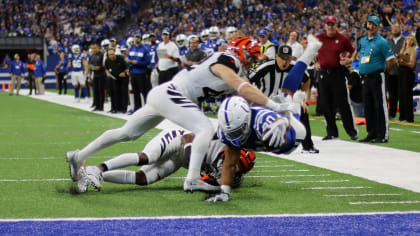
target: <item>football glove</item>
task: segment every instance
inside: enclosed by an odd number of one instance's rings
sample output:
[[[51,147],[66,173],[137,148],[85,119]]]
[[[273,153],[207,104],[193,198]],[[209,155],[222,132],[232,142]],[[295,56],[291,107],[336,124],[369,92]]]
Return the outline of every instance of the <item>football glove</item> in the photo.
[[[266,142],[269,140],[269,147],[272,147],[277,148],[284,144],[285,140],[284,139],[284,135],[286,131],[289,126],[289,122],[287,118],[283,117],[281,117],[269,125],[264,131],[262,138],[263,141]]]
[[[207,202],[221,202],[219,201],[225,202],[229,201],[229,194],[227,193],[221,192],[219,193],[214,195],[206,199]]]

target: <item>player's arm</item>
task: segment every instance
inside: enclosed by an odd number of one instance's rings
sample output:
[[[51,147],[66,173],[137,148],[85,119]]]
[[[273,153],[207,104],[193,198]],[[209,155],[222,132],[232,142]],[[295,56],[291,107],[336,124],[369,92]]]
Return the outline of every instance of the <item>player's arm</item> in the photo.
[[[86,58],[83,58],[82,60],[83,68],[86,74],[90,73],[89,72]]]
[[[228,194],[230,194],[230,186],[232,186],[236,168],[236,163],[239,161],[240,157],[240,149],[236,148],[226,145],[224,149],[225,157],[222,168],[222,175],[221,179],[222,191]]]

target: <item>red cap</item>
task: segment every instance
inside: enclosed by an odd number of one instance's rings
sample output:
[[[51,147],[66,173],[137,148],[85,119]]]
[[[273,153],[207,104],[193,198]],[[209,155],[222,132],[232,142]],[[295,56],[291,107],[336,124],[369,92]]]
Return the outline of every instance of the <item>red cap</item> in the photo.
[[[335,16],[331,15],[332,16],[327,16],[325,19],[325,24],[330,23],[330,22],[336,24],[337,22],[337,18]]]

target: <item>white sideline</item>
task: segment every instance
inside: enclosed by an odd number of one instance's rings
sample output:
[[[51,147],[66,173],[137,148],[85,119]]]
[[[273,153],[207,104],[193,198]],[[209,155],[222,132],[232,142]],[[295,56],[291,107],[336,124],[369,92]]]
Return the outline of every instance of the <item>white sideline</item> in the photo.
[[[314,166],[352,175],[364,178],[381,183],[390,185],[420,193],[420,153],[368,144],[338,140],[322,141],[320,137],[312,136],[316,147],[320,149],[320,154],[301,154],[299,149],[289,155],[282,155],[278,157],[308,164]],[[58,95],[47,91],[45,95],[30,97],[84,110],[91,111],[90,103],[73,103],[74,98],[69,95]],[[165,120],[156,127],[162,129],[179,127],[167,120]],[[100,112],[100,114],[123,119],[127,119],[129,116],[125,114],[113,114],[105,112]],[[27,94],[28,90],[22,89],[20,94]],[[109,102],[104,107],[105,111],[109,110]],[[212,119],[214,126],[217,127],[217,121]],[[365,126],[359,126],[358,129],[365,129]],[[341,136],[348,135],[342,132]],[[389,141],[392,142],[392,136]]]

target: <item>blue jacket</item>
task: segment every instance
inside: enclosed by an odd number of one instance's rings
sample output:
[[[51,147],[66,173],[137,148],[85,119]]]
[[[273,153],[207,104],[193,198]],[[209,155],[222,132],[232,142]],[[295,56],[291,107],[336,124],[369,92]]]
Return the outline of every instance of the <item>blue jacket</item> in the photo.
[[[134,45],[130,47],[129,52],[128,59],[131,60],[136,60],[138,64],[130,64],[130,72],[133,74],[142,74],[146,73],[146,69],[149,64],[150,64],[151,58],[149,51],[142,43],[138,47]]]
[[[42,60],[38,61],[35,61],[34,67],[34,72],[33,72],[34,77],[43,77],[46,73],[46,69],[45,65]]]
[[[21,75],[25,73],[25,65],[22,61],[18,60],[20,61],[13,60],[10,65],[9,68],[9,73],[15,75]]]

